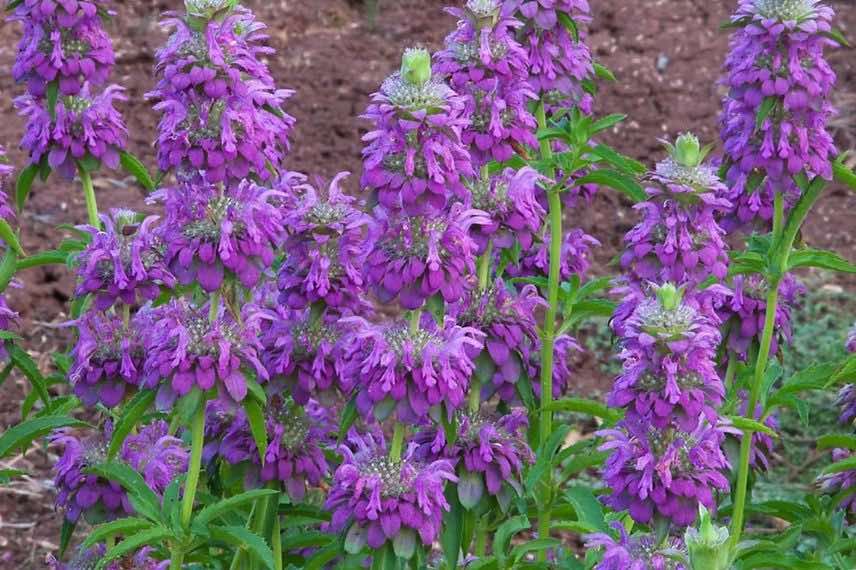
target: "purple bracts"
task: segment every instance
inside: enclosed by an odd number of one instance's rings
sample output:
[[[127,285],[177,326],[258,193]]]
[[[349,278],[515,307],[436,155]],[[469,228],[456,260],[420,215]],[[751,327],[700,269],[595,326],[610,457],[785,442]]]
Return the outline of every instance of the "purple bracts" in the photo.
[[[369,435],[362,437],[351,433],[348,445],[340,446],[344,461],[335,472],[332,486],[324,507],[332,513],[331,529],[337,532],[343,530],[351,520],[346,539],[346,550],[357,552],[366,544],[376,550],[390,540],[400,555],[413,551],[418,538],[423,545],[430,546],[440,535],[443,513],[451,509],[444,496],[445,481],[458,481],[448,460],[439,460],[426,464],[417,463],[412,456],[413,446],[398,462],[388,458],[385,444]]]
[[[629,536],[623,524],[616,520],[611,526],[619,535],[617,541],[611,534],[599,533],[585,535],[585,545],[586,549],[604,548],[604,555],[600,562],[595,566],[593,570],[689,570],[686,565],[675,560],[675,556],[681,554],[685,555],[685,548],[682,542],[676,538],[669,538],[665,544],[658,545],[656,537],[651,535],[638,535]]]
[[[140,384],[143,369],[144,349],[134,323],[126,326],[119,317],[90,310],[74,323],[78,331],[78,340],[71,353],[72,363],[69,373],[69,378],[75,394],[85,406],[91,406],[100,403],[109,408],[116,406],[122,401],[128,391],[136,389]],[[149,383],[148,388],[155,387]]]
[[[476,244],[469,234],[474,224],[488,225],[489,219],[483,212],[465,208],[461,203],[452,204],[451,210],[440,218],[422,216],[400,217],[394,214],[385,219],[383,210],[376,210],[379,224],[383,229],[366,261],[366,275],[368,283],[372,287],[382,303],[388,303],[397,297],[404,309],[418,309],[431,296],[439,293],[447,304],[461,299],[469,285],[468,276],[475,274]]]
[[[240,184],[222,189],[202,183],[181,185],[160,191],[154,197],[165,202],[166,218],[160,229],[160,237],[165,244],[167,264],[180,283],[186,285],[196,282],[207,292],[217,291],[223,283],[226,271],[233,273],[244,287],[251,288],[257,285],[263,272],[270,267],[274,259],[274,250],[280,245],[284,231],[283,213],[277,202],[282,196],[279,191],[266,188],[244,179]]]
[[[374,324],[359,317],[348,317],[342,321],[353,329],[345,341],[346,373],[351,383],[358,389],[356,404],[361,413],[368,414],[374,409],[375,415],[380,416],[397,409],[398,420],[414,423],[426,418],[431,407],[443,404],[448,415],[463,404],[475,365],[469,354],[483,347],[483,333],[473,328],[457,326],[450,317],[439,327],[426,317],[420,326],[411,329],[405,322]]]
[[[26,82],[29,93],[36,98],[45,97],[49,82],[57,81],[59,94],[64,96],[77,95],[86,83],[97,85],[105,83],[114,63],[114,54],[111,39],[104,29],[102,18],[113,14],[106,8],[110,1],[100,0],[24,0],[16,8],[10,20],[22,23],[24,34],[18,45],[18,51],[12,74],[16,82]]]
[[[263,46],[265,26],[257,21],[250,10],[232,7],[225,16],[204,20],[200,30],[188,20],[172,13],[163,23],[174,30],[168,44],[157,53],[157,71],[162,75],[158,85],[148,96],[156,102],[155,109],[164,113],[160,124],[158,162],[162,171],[197,172],[207,181],[235,184],[246,178],[267,180],[280,168],[288,146],[288,136],[295,119],[282,111],[282,105],[293,92],[276,88],[267,66],[260,58],[272,54],[273,50]]]
[[[49,166],[68,179],[73,178],[77,168],[77,162],[91,156],[111,168],[119,167],[120,154],[126,146],[127,128],[121,115],[114,107],[114,101],[126,101],[122,87],[112,85],[96,96],[85,85],[78,95],[60,97],[57,102],[55,121],[41,101],[29,95],[15,99],[15,105],[27,120],[27,130],[21,142],[22,148],[29,152],[31,164],[38,164],[46,155]]]
[[[78,549],[67,563],[60,562],[52,554],[47,555],[46,563],[49,570],[93,570],[103,558],[107,549],[105,544],[99,544],[87,550]],[[170,560],[160,561],[151,558],[152,547],[144,547],[136,552],[108,563],[104,566],[104,570],[126,570],[130,568],[134,570],[167,570]]]
[[[281,293],[280,302],[295,309],[300,309],[322,300],[328,307],[340,309],[352,308],[359,304],[359,297],[364,285],[363,274],[365,259],[370,249],[369,234],[372,219],[356,207],[354,198],[343,193],[338,185],[349,174],[344,172],[337,175],[326,190],[317,189],[307,184],[283,184],[283,224],[289,235],[283,247],[286,254],[278,276],[278,286]]]
[[[465,115],[466,100],[438,79],[430,77],[430,69],[427,79],[413,80],[399,73],[394,74],[383,83],[380,91],[372,96],[372,102],[363,117],[373,123],[373,129],[362,138],[367,144],[363,151],[364,170],[361,182],[363,186],[377,191],[380,204],[391,211],[403,210],[412,215],[441,213],[452,197],[463,199],[467,193],[462,180],[474,174],[470,155],[462,139],[462,133],[469,125],[469,118]],[[412,53],[417,53],[421,50],[409,50],[405,55],[405,59]]]
[[[628,510],[633,519],[641,523],[651,523],[655,514],[668,518],[676,525],[687,526],[695,521],[700,503],[710,510],[716,508],[715,491],[727,491],[730,483],[724,473],[730,465],[721,448],[725,435],[723,431],[704,422],[690,433],[674,428],[659,430],[639,418],[624,420],[619,428],[599,432],[608,440],[599,449],[612,452],[604,466],[604,479],[613,492],[603,500],[615,510]]]
[[[798,198],[800,190],[791,177],[798,173],[832,179],[831,160],[837,151],[826,125],[833,114],[829,96],[837,78],[824,57],[824,48],[835,44],[824,34],[831,30],[832,10],[816,0],[798,0],[790,2],[776,2],[768,0],[741,0],[732,20],[740,26],[731,39],[731,50],[725,64],[726,76],[723,81],[729,89],[721,118],[721,134],[726,155],[727,179],[735,209],[733,222],[744,224],[755,219],[768,222],[772,219],[774,193],[784,193],[788,206]]]
[[[475,166],[480,166],[492,160],[503,162],[515,156],[515,148],[537,147],[537,140],[534,135],[538,124],[528,108],[528,104],[537,97],[528,84],[528,55],[514,37],[514,31],[523,23],[501,12],[502,0],[470,0],[463,9],[449,8],[448,12],[459,18],[457,29],[446,38],[445,50],[437,54],[436,72],[449,76],[450,86],[466,99],[466,113],[471,119],[470,126],[463,131],[463,142],[469,147]]]
[[[260,346],[258,318],[245,318],[240,324],[233,321],[226,311],[216,312],[217,317],[210,321],[208,307],[200,308],[190,307],[185,300],[176,300],[137,317],[150,320],[143,329],[146,353],[144,376],[146,382],[162,381],[158,395],[158,402],[161,407],[171,404],[175,397],[188,394],[195,386],[204,391],[217,387],[220,392],[237,401],[243,401],[248,389],[242,366],[254,370],[263,381],[268,378],[267,372],[259,359]]]
[[[78,258],[78,284],[75,295],[95,294],[95,310],[104,311],[118,301],[127,305],[154,300],[160,293],[161,286],[172,287],[177,282],[164,263],[162,244],[150,227],[158,220],[154,215],[141,221],[133,211],[113,210],[110,215],[101,215],[104,230],[82,225],[80,229],[92,235],[90,242]]]

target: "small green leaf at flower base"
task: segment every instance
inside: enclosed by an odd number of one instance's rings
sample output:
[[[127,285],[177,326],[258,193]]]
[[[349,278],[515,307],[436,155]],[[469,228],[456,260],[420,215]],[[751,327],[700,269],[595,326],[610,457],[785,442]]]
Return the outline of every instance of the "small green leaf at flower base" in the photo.
[[[359,524],[353,523],[345,535],[344,546],[345,553],[356,554],[360,553],[367,543],[367,530]]]
[[[417,538],[416,533],[411,529],[403,527],[398,534],[393,540],[393,547],[396,557],[407,560],[411,559],[414,555],[416,550]]]
[[[16,207],[19,213],[23,210],[24,206],[32,188],[32,185],[39,171],[39,165],[30,165],[19,173],[16,183],[15,195]]]
[[[459,475],[459,481],[457,485],[457,491],[459,500],[464,509],[471,510],[481,501],[484,491],[484,484],[482,474],[477,472],[464,472]]]
[[[0,219],[0,238],[12,249],[20,256],[23,257],[26,255],[20,243],[17,235],[6,220]]]

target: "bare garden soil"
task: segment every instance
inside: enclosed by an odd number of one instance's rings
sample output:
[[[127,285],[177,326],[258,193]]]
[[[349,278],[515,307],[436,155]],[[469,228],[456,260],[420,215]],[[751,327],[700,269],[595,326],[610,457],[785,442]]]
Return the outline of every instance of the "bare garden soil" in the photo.
[[[417,44],[436,49],[455,22],[441,8],[455,0],[380,0],[377,18],[369,18],[361,0],[245,0],[267,25],[277,54],[268,61],[281,85],[298,90],[287,109],[298,119],[287,168],[329,178],[341,169],[354,172],[349,185],[356,192],[360,166],[361,137],[367,126],[358,117],[382,79],[396,67],[401,48]],[[691,130],[707,141],[716,140],[718,104],[723,92],[717,81],[727,45],[727,34],[718,29],[736,2],[701,0],[595,0],[590,42],[598,59],[616,73],[619,82],[604,86],[596,104],[599,113],[625,112],[629,119],[604,138],[617,149],[649,165],[662,156],[658,139]],[[130,149],[152,167],[155,163],[153,146],[158,118],[143,96],[153,85],[154,52],[166,39],[158,24],[160,13],[180,7],[180,0],[114,0],[118,15],[111,25],[118,62],[112,79],[127,89],[128,102],[122,106],[131,132]],[[61,518],[54,510],[50,480],[51,450],[33,449],[25,456],[7,460],[0,467],[27,469],[33,477],[0,489],[0,568],[43,568],[45,555],[57,548]],[[47,372],[51,354],[68,336],[55,327],[64,321],[74,282],[64,267],[32,270],[21,278],[24,287],[10,292],[10,304],[23,315],[25,344]],[[85,208],[80,188],[52,177],[48,184],[35,186],[22,220],[24,248],[30,251],[53,248],[63,236],[57,225],[85,221]],[[813,246],[835,250],[853,261],[856,257],[856,195],[838,187],[829,189],[808,223],[804,239]],[[603,274],[636,216],[621,198],[605,190],[591,204],[567,213],[568,224],[580,226],[603,242],[593,270]],[[15,166],[22,167],[26,159],[16,146],[24,127],[11,102],[22,90],[9,78],[19,32],[16,24],[0,24],[0,143],[8,147]],[[830,57],[839,76],[837,138],[841,149],[856,148],[856,61],[853,50],[840,50]],[[119,206],[147,210],[141,190],[120,173],[103,172],[95,182],[101,210]],[[572,390],[581,395],[594,395],[608,388],[610,380],[602,371],[603,355],[580,355]],[[0,431],[20,420],[20,403],[27,389],[24,379],[14,374],[0,387]],[[838,24],[851,39],[856,39],[856,8],[851,0],[830,1],[839,14]],[[856,293],[855,281],[834,277],[825,287]]]

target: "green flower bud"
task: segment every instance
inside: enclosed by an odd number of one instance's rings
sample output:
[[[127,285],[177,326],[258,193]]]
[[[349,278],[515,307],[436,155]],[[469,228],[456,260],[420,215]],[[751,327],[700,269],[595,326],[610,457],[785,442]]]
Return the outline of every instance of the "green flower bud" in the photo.
[[[426,84],[432,77],[431,60],[431,55],[425,48],[408,48],[402,56],[401,77],[408,83],[415,86],[421,86]]]
[[[684,541],[687,547],[692,570],[729,570],[729,556],[730,552],[728,547],[729,533],[728,528],[715,526],[709,512],[704,506],[699,505],[699,521],[698,528],[688,528],[685,533]]]
[[[211,20],[235,8],[238,4],[238,0],[185,0],[185,4],[188,15],[194,18],[198,18],[204,20]]]
[[[666,283],[656,288],[656,295],[663,309],[667,311],[673,311],[679,307],[682,301],[684,292],[682,288],[677,287],[671,283]]]

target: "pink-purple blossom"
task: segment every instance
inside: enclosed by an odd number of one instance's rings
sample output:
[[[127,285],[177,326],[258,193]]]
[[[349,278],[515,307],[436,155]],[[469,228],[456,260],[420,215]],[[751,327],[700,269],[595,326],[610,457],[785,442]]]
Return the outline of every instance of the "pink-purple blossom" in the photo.
[[[676,538],[668,538],[665,543],[659,544],[655,536],[648,534],[636,534],[630,535],[624,525],[620,521],[616,521],[611,524],[612,529],[618,533],[618,538],[614,538],[614,533],[597,533],[585,535],[585,548],[590,549],[603,548],[603,557],[594,568],[598,570],[687,570],[688,566],[676,559],[686,556],[686,550],[682,542]]]

